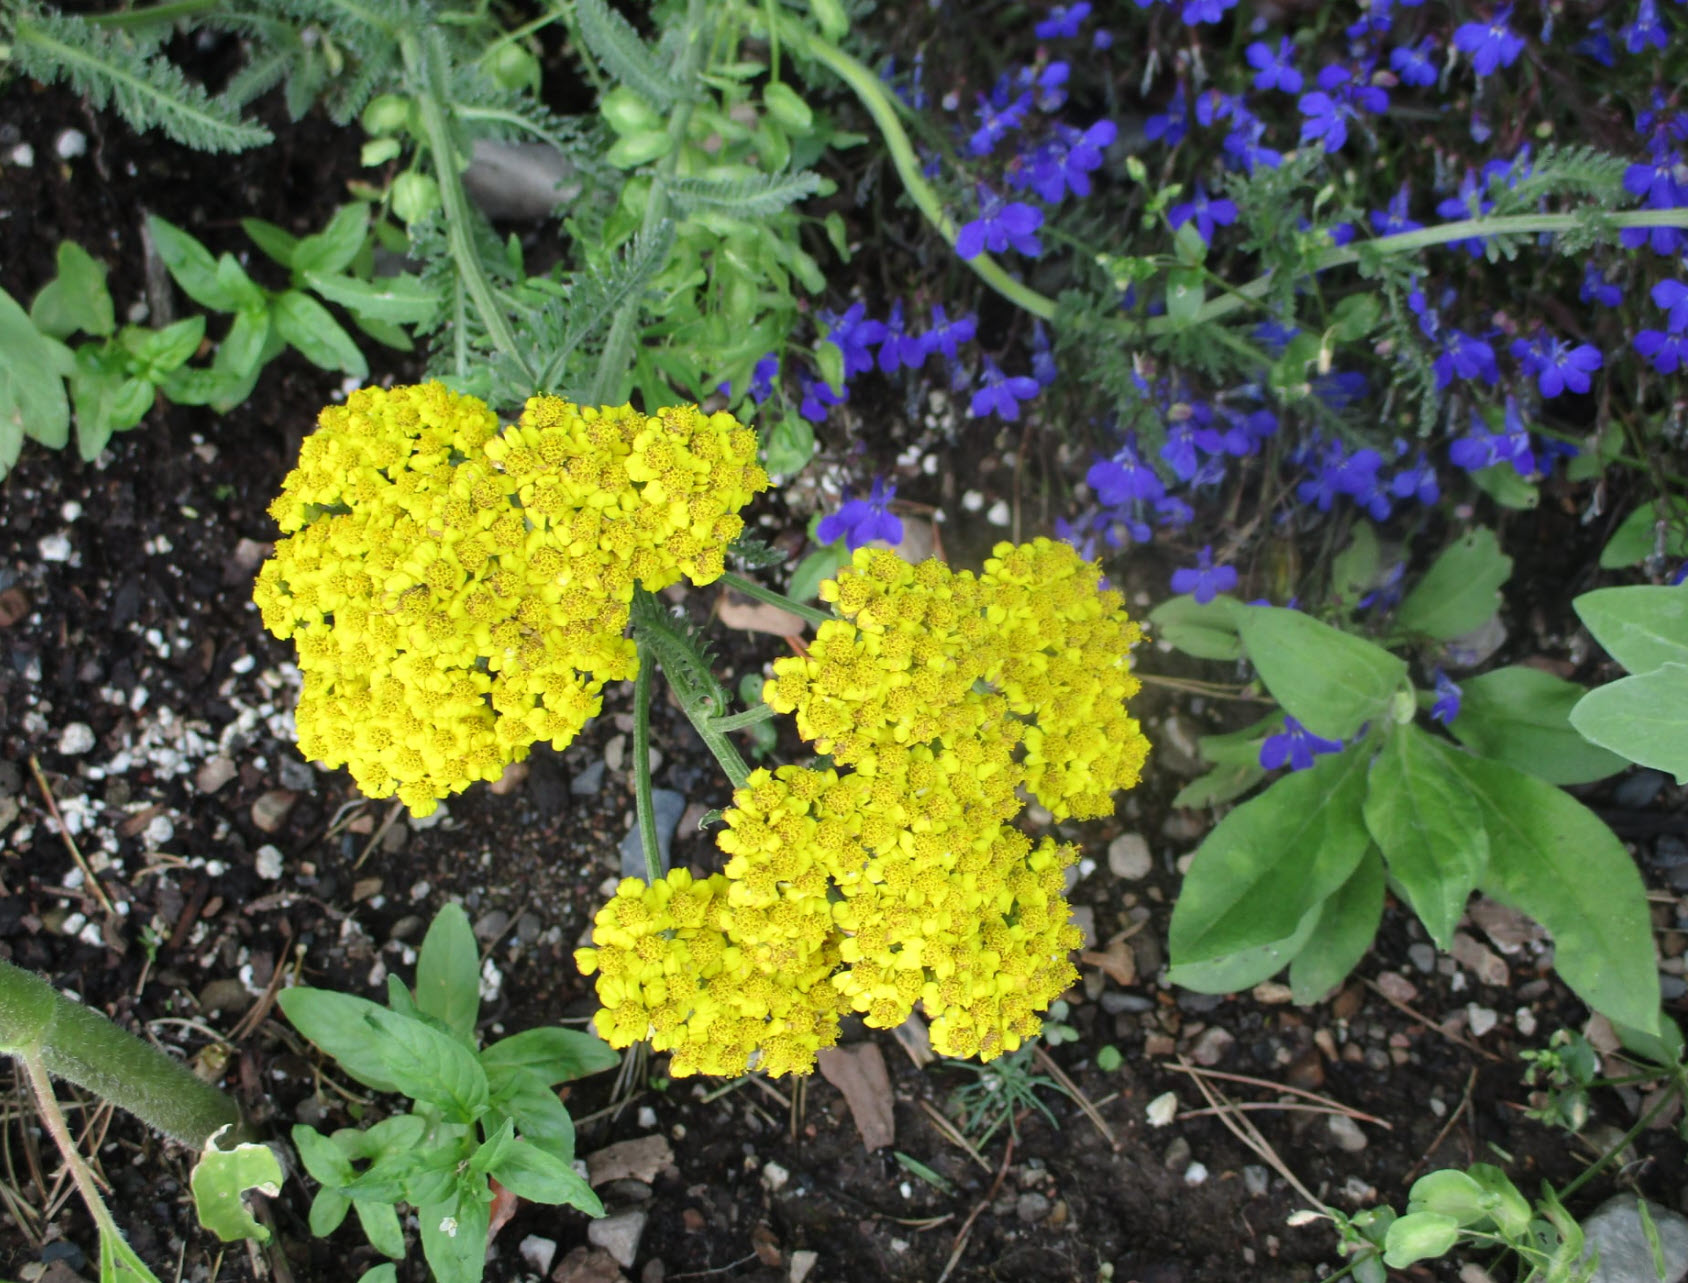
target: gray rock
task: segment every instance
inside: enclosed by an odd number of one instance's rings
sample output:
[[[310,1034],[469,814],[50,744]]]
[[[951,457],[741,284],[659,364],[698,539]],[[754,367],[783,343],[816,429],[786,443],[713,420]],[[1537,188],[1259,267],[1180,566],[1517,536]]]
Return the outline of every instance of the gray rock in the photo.
[[[1155,1005],[1153,1000],[1143,995],[1107,990],[1101,995],[1100,1004],[1108,1014],[1133,1013],[1140,1013],[1152,1010]]]
[[[1164,1168],[1176,1175],[1182,1174],[1190,1164],[1192,1156],[1190,1142],[1184,1137],[1180,1136],[1175,1138],[1168,1147],[1163,1159]]]
[[[207,983],[199,993],[199,1003],[206,1011],[236,1016],[248,1009],[253,1001],[253,995],[236,979],[216,979]]]
[[[494,909],[480,916],[473,924],[472,930],[475,937],[484,944],[493,943],[503,936],[510,923],[510,916],[506,911]]]
[[[1017,1218],[1027,1224],[1038,1224],[1047,1217],[1051,1208],[1050,1200],[1044,1195],[1034,1192],[1025,1192],[1018,1197],[1015,1209]]]
[[[1269,1190],[1270,1172],[1265,1166],[1254,1164],[1243,1166],[1241,1173],[1245,1189],[1251,1198],[1265,1197]]]
[[[66,725],[61,732],[56,750],[63,755],[74,756],[86,753],[95,746],[96,739],[92,730],[85,722],[73,722]]]
[[[1681,976],[1661,974],[1659,978],[1661,999],[1667,1002],[1673,1002],[1688,994],[1688,982]]]
[[[653,807],[655,815],[655,828],[662,869],[666,873],[670,866],[672,838],[681,816],[687,807],[684,795],[671,790],[656,787],[653,791]],[[639,826],[636,820],[620,845],[622,876],[644,878],[646,874]]]
[[[1328,1129],[1332,1139],[1337,1147],[1347,1152],[1360,1152],[1367,1147],[1367,1138],[1356,1122],[1346,1115],[1339,1114],[1328,1117]]]
[[[606,768],[605,761],[598,759],[574,775],[569,784],[569,792],[577,796],[589,796],[597,794],[601,789]]]
[[[1115,838],[1110,844],[1108,850],[1108,861],[1111,872],[1117,877],[1128,880],[1136,880],[1147,876],[1152,871],[1152,855],[1146,839],[1138,833],[1125,833]]]
[[[1667,782],[1667,778],[1662,772],[1648,769],[1639,769],[1619,782],[1614,790],[1613,799],[1618,807],[1638,809],[1648,807],[1658,796]]]
[[[1434,971],[1437,957],[1434,947],[1428,943],[1420,942],[1409,946],[1408,955],[1413,966],[1423,974],[1429,974]]]
[[[631,1268],[648,1218],[647,1213],[641,1210],[632,1210],[591,1222],[588,1226],[588,1238],[593,1245],[607,1251],[623,1268]]]
[[[282,757],[279,767],[279,777],[283,788],[303,793],[314,791],[316,779],[315,773],[307,763],[287,757]]]
[[[560,150],[543,143],[476,139],[470,165],[463,175],[463,183],[470,197],[488,217],[496,221],[538,221],[546,219],[557,207],[571,202],[583,190],[572,163]]]
[[[1220,1026],[1211,1026],[1200,1034],[1191,1051],[1192,1058],[1201,1066],[1212,1067],[1218,1064],[1235,1044],[1236,1039],[1228,1030]]]
[[[1598,1250],[1599,1264],[1589,1283],[1661,1283],[1634,1195],[1626,1193],[1612,1197],[1582,1222],[1587,1241],[1584,1263]],[[1650,1201],[1646,1206],[1658,1234],[1666,1268],[1663,1283],[1680,1283],[1688,1273],[1688,1218]]]

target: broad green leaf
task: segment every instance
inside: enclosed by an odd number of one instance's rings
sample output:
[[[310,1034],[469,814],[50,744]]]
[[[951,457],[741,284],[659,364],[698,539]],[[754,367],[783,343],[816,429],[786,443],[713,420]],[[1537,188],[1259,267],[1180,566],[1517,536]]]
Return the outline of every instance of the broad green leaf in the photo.
[[[1587,740],[1641,765],[1672,772],[1679,784],[1688,783],[1688,664],[1674,662],[1591,690],[1572,710],[1569,721]]]
[[[1426,1211],[1453,1218],[1462,1226],[1474,1225],[1488,1216],[1490,1199],[1482,1185],[1464,1172],[1451,1168],[1429,1173],[1415,1182],[1409,1193],[1409,1212]]]
[[[227,1150],[219,1146],[221,1131],[213,1136],[191,1172],[190,1185],[200,1224],[226,1243],[251,1238],[262,1244],[270,1239],[270,1232],[255,1220],[242,1197],[250,1189],[271,1197],[278,1195],[284,1174],[275,1153],[265,1144],[241,1143]]]
[[[815,438],[813,427],[799,415],[787,414],[776,423],[767,438],[764,462],[769,473],[776,477],[789,477],[799,473],[815,453]]]
[[[1470,529],[1440,555],[1416,586],[1407,594],[1396,614],[1395,625],[1403,632],[1447,641],[1473,631],[1496,613],[1500,603],[1499,590],[1511,575],[1512,559],[1501,552],[1493,532],[1483,528]]]
[[[849,31],[849,20],[841,0],[809,0],[809,10],[817,25],[828,40],[837,41]]]
[[[1218,805],[1235,799],[1248,791],[1265,778],[1266,772],[1255,762],[1219,766],[1186,784],[1173,798],[1174,808],[1198,808]]]
[[[1361,598],[1376,586],[1381,568],[1381,550],[1374,525],[1364,520],[1355,523],[1349,545],[1333,559],[1331,571],[1331,589],[1334,596],[1346,607],[1353,610]]]
[[[1553,784],[1580,784],[1604,778],[1626,767],[1625,759],[1588,742],[1568,721],[1571,711],[1586,693],[1585,688],[1531,667],[1515,666],[1497,669],[1462,682],[1461,710],[1449,727],[1452,735],[1474,753],[1528,771]]]
[[[1529,915],[1544,926],[1554,939],[1556,968],[1573,991],[1595,1011],[1647,1033],[1657,1033],[1660,998],[1645,891],[1632,859],[1610,829],[1593,813],[1556,787],[1503,763],[1478,758],[1443,748],[1445,760],[1464,778],[1481,809],[1490,844],[1488,869],[1478,885],[1487,895]]]
[[[383,1255],[396,1260],[402,1260],[407,1252],[402,1226],[394,1206],[391,1202],[361,1198],[353,1204],[361,1226],[371,1246]]]
[[[795,133],[807,133],[813,126],[814,119],[812,111],[806,102],[788,85],[783,82],[775,81],[764,87],[762,96],[764,104],[770,113],[788,130]]]
[[[275,329],[288,343],[319,368],[340,371],[362,379],[368,376],[367,363],[358,347],[321,304],[303,293],[290,289],[277,296],[272,303],[272,316]]]
[[[1381,920],[1386,880],[1381,859],[1375,848],[1369,849],[1348,880],[1321,905],[1314,926],[1291,964],[1289,977],[1294,1001],[1300,1005],[1313,1005],[1341,984],[1359,963],[1374,940]]]
[[[470,1159],[468,1170],[478,1174],[491,1171],[516,1142],[513,1120],[506,1118],[487,1139],[476,1148]]]
[[[1377,716],[1406,677],[1406,663],[1375,644],[1332,627],[1296,610],[1269,606],[1235,606],[1231,609],[1247,655],[1265,684],[1289,714],[1318,736],[1348,738],[1366,721]]]
[[[400,1089],[373,1048],[374,1028],[368,1018],[368,1011],[375,1005],[360,997],[303,986],[283,988],[276,999],[287,1018],[304,1035],[336,1060],[343,1071],[378,1091],[394,1092]]]
[[[254,311],[268,310],[270,295],[249,277],[240,263],[232,254],[226,252],[217,259],[215,271],[219,286],[226,292],[232,303],[232,308],[223,310]]]
[[[1185,329],[1194,322],[1205,300],[1205,279],[1203,269],[1195,267],[1182,267],[1169,270],[1165,295],[1166,315],[1174,329]]]
[[[1151,611],[1148,618],[1155,634],[1186,654],[1205,659],[1233,660],[1242,657],[1243,649],[1232,610],[1235,603],[1231,598],[1221,596],[1206,604],[1198,604],[1190,594],[1169,598]]]
[[[350,1182],[356,1174],[350,1159],[336,1142],[307,1124],[295,1124],[290,1131],[290,1137],[307,1173],[323,1187],[336,1188]]]
[[[542,1145],[558,1157],[573,1159],[575,1134],[572,1120],[566,1108],[538,1073],[522,1070],[503,1070],[488,1073],[494,1091],[493,1108],[503,1113],[515,1122],[517,1129],[525,1139]]]
[[[218,278],[217,262],[203,244],[188,233],[156,215],[148,215],[147,225],[160,258],[178,285],[196,302],[215,311],[227,312],[236,310],[239,302]]]
[[[0,289],[0,476],[9,470],[18,457],[25,436],[53,449],[62,448],[69,436],[70,410],[63,379],[75,362],[69,348],[38,331],[24,310],[5,292]]]
[[[1332,311],[1330,328],[1335,337],[1345,342],[1356,342],[1363,338],[1375,328],[1381,316],[1381,306],[1375,294],[1357,293],[1343,298]]]
[[[604,154],[605,162],[617,168],[630,169],[649,163],[667,154],[673,148],[674,140],[666,129],[654,129],[625,136],[617,140]]]
[[[805,556],[794,570],[786,592],[795,601],[802,603],[814,601],[818,596],[820,584],[835,577],[841,568],[850,563],[850,555],[846,548],[845,541],[841,539],[834,545],[823,546]]]
[[[85,345],[76,351],[76,366],[70,375],[69,386],[75,414],[79,454],[85,462],[94,460],[106,446],[112,433],[134,427],[155,402],[155,387],[149,380],[128,378],[122,371],[123,356],[113,347],[104,350],[94,345]]]
[[[1599,564],[1602,569],[1619,569],[1635,565],[1653,555],[1659,543],[1657,527],[1660,516],[1657,504],[1651,501],[1638,506],[1621,524],[1601,552]],[[1663,552],[1667,557],[1680,558],[1688,555],[1688,514],[1684,513],[1682,504],[1676,503],[1667,510],[1675,517],[1666,528],[1663,541]]]
[[[521,1197],[540,1203],[572,1206],[592,1216],[603,1216],[602,1204],[585,1179],[569,1163],[555,1157],[536,1146],[525,1142],[516,1142],[503,1150],[497,1163],[490,1169],[492,1177]]]
[[[415,1001],[421,1011],[439,1020],[472,1050],[476,1048],[475,1028],[480,1002],[480,952],[463,906],[454,902],[446,904],[436,915],[427,932],[418,959]]]
[[[1522,477],[1510,463],[1500,463],[1476,470],[1469,474],[1474,484],[1503,507],[1523,511],[1533,510],[1539,505],[1540,497],[1536,483]]]
[[[474,1192],[460,1191],[454,1198],[419,1205],[417,1213],[424,1254],[437,1283],[480,1283],[484,1271],[489,1220],[489,1203],[476,1196],[484,1191],[490,1200],[485,1178],[478,1178]]]
[[[125,326],[118,341],[141,365],[140,374],[156,382],[181,366],[195,354],[204,335],[205,316],[190,317],[157,330],[136,326]]]
[[[1237,731],[1224,734],[1198,737],[1198,747],[1203,760],[1216,765],[1231,765],[1258,764],[1260,745],[1265,738],[1283,728],[1282,712],[1274,711],[1254,723]]]
[[[369,223],[369,206],[362,202],[352,202],[339,208],[322,232],[304,237],[299,241],[289,263],[302,280],[313,274],[331,276],[342,272],[350,265],[364,244]]]
[[[266,256],[281,265],[290,268],[294,267],[294,256],[300,239],[273,223],[258,218],[243,218],[240,223],[244,231]]]
[[[617,1067],[622,1056],[601,1039],[587,1032],[557,1027],[542,1027],[516,1034],[491,1045],[481,1052],[481,1062],[490,1077],[517,1070],[534,1072],[548,1085],[566,1082]]]
[[[1174,963],[1166,974],[1171,983],[1194,992],[1220,994],[1244,991],[1280,972],[1298,958],[1316,927],[1322,906],[1315,906],[1306,913],[1294,931],[1284,938],[1198,962]]]
[[[440,309],[440,296],[414,276],[404,274],[378,277],[368,282],[348,276],[306,272],[303,278],[311,289],[324,298],[345,307],[360,319],[404,325],[419,325],[431,322]]]
[[[1486,1210],[1489,1217],[1506,1237],[1515,1240],[1520,1239],[1528,1230],[1532,1212],[1531,1206],[1502,1169],[1488,1163],[1472,1163],[1467,1173],[1483,1189],[1487,1204]]]
[[[1670,1015],[1660,1012],[1658,1034],[1646,1033],[1618,1022],[1612,1023],[1624,1049],[1656,1065],[1673,1066],[1682,1063],[1685,1045],[1681,1029]]]
[[[1488,861],[1488,841],[1476,803],[1468,796],[1464,781],[1447,766],[1441,751],[1430,737],[1411,723],[1395,727],[1371,767],[1364,812],[1367,827],[1381,851],[1392,876],[1440,949],[1448,950],[1464,908]]]
[[[29,317],[39,331],[54,338],[63,339],[79,331],[95,337],[107,337],[116,329],[113,303],[105,283],[107,268],[74,242],[64,241],[57,248],[57,275],[37,294],[30,307]]]
[[[397,1277],[396,1266],[390,1263],[384,1263],[371,1268],[359,1277],[358,1283],[397,1283]]]
[[[338,1229],[353,1206],[351,1199],[336,1188],[321,1187],[313,1198],[308,1213],[308,1224],[312,1234],[318,1237],[326,1237]]]
[[[824,341],[816,345],[815,354],[817,368],[823,382],[834,391],[841,391],[845,384],[843,351],[836,342]]]
[[[1290,938],[1302,924],[1302,920],[1348,879],[1371,843],[1361,813],[1368,748],[1360,746],[1324,757],[1310,769],[1285,775],[1260,795],[1229,812],[1198,849],[1179,894],[1171,924],[1170,951],[1174,965],[1197,963]]]
[[[271,330],[271,321],[268,309],[256,311],[244,310],[237,312],[228,332],[220,342],[215,360],[219,369],[237,378],[256,373],[261,367],[264,348]]]
[[[1688,663],[1688,584],[1673,586],[1631,586],[1600,589],[1580,595],[1572,603],[1579,617],[1598,642],[1632,674],[1642,674],[1669,662]]]
[[[600,114],[619,137],[662,129],[665,123],[663,116],[635,90],[626,85],[617,85],[599,98],[598,110]]]
[[[1432,1212],[1416,1212],[1401,1217],[1391,1224],[1385,1242],[1384,1262],[1392,1269],[1403,1269],[1421,1260],[1439,1258],[1454,1246],[1460,1235],[1460,1223],[1452,1217]]]

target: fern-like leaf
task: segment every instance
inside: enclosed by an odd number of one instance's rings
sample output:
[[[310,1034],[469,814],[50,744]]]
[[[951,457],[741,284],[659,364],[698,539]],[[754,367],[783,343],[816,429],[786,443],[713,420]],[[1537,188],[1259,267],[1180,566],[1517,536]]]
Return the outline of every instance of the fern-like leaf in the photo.
[[[589,271],[576,277],[567,305],[556,305],[557,312],[567,320],[545,353],[546,363],[537,380],[541,390],[552,391],[561,381],[569,356],[610,323],[623,307],[638,300],[654,277],[667,265],[675,240],[675,227],[671,220],[663,220],[650,234],[637,237],[614,262],[608,271],[600,273]]]
[[[822,184],[821,177],[812,171],[805,170],[781,175],[757,174],[735,179],[677,178],[670,183],[670,196],[679,212],[688,214],[701,210],[712,210],[743,219],[767,218],[818,191]]]
[[[270,131],[241,119],[237,106],[212,97],[161,56],[152,56],[120,34],[104,31],[82,20],[56,15],[42,14],[18,21],[13,33],[12,62],[22,72],[45,83],[65,80],[98,109],[111,105],[134,130],[158,129],[175,141],[204,152],[240,151],[271,142]]]
[[[632,26],[603,0],[576,0],[576,14],[582,36],[592,53],[613,76],[633,89],[660,111],[666,111],[683,96]]]

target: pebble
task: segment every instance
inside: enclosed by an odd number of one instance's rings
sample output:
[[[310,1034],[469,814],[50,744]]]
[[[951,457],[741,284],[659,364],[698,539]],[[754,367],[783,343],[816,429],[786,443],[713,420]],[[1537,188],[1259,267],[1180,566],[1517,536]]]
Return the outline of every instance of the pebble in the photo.
[[[1340,1149],[1346,1152],[1359,1152],[1364,1150],[1368,1143],[1365,1135],[1357,1123],[1346,1115],[1339,1114],[1328,1117],[1328,1129],[1333,1140]]]
[[[572,777],[569,783],[569,793],[578,796],[589,796],[597,794],[601,788],[607,764],[601,759],[593,762]]]
[[[1418,992],[1416,986],[1397,972],[1385,971],[1377,975],[1376,982],[1380,991],[1387,997],[1397,1002],[1410,1003],[1417,997]]]
[[[792,1252],[789,1261],[788,1283],[804,1283],[818,1262],[818,1253],[812,1250],[800,1249]]]
[[[248,1009],[253,1001],[253,996],[239,980],[225,978],[210,981],[199,992],[199,1005],[207,1012],[237,1015]]]
[[[34,154],[33,147],[27,143],[20,143],[11,150],[8,157],[11,163],[21,168],[32,168],[34,161]]]
[[[87,150],[87,137],[80,131],[69,127],[60,133],[55,142],[55,151],[60,158],[67,161],[85,155]]]
[[[1235,1044],[1236,1039],[1229,1031],[1221,1026],[1212,1026],[1202,1032],[1192,1049],[1192,1058],[1199,1064],[1205,1067],[1213,1067],[1221,1061]]]
[[[1492,1009],[1473,1003],[1466,1006],[1469,1032],[1476,1037],[1481,1037],[1494,1029],[1498,1022],[1498,1014]]]
[[[283,826],[297,799],[297,795],[289,789],[274,789],[267,791],[253,802],[250,809],[250,816],[252,824],[266,834],[276,834]]]
[[[520,1242],[518,1250],[523,1261],[536,1272],[543,1275],[549,1271],[558,1246],[556,1241],[535,1235],[529,1235]]]
[[[1209,1173],[1208,1168],[1202,1163],[1198,1161],[1191,1163],[1184,1173],[1184,1181],[1186,1185],[1193,1187],[1201,1185],[1207,1180]]]
[[[1006,501],[998,499],[988,510],[985,515],[985,519],[989,524],[999,527],[1006,527],[1011,524],[1012,517],[1010,507]]]
[[[1170,1124],[1176,1116],[1179,1108],[1179,1100],[1175,1092],[1167,1091],[1153,1099],[1146,1107],[1146,1118],[1150,1125],[1157,1128]]]
[[[57,747],[58,753],[69,756],[80,755],[89,752],[95,745],[96,739],[92,730],[86,723],[72,722],[65,726],[61,732]]]
[[[1414,967],[1423,974],[1430,974],[1435,970],[1436,962],[1436,952],[1433,946],[1424,942],[1418,942],[1409,946],[1408,957]]]
[[[624,764],[627,746],[627,736],[623,734],[617,734],[610,739],[606,745],[603,759],[610,771],[619,772]]]
[[[760,1178],[762,1186],[770,1192],[777,1192],[789,1182],[790,1176],[789,1170],[777,1162],[769,1161],[763,1165]]]
[[[1177,1004],[1180,1009],[1191,1014],[1204,1014],[1217,1008],[1223,1000],[1224,995],[1200,993],[1188,990],[1179,990],[1177,997]]]
[[[201,794],[210,795],[215,793],[236,777],[238,771],[232,760],[225,755],[219,754],[205,760],[195,777],[195,786]]]
[[[1095,909],[1089,905],[1075,905],[1070,908],[1070,922],[1079,927],[1083,934],[1082,949],[1094,949],[1097,943],[1095,927]]]
[[[1168,1147],[1163,1158],[1163,1165],[1168,1171],[1179,1175],[1187,1169],[1191,1161],[1191,1147],[1189,1142],[1184,1136],[1177,1136]]]
[[[279,778],[283,788],[299,792],[314,792],[316,778],[315,773],[309,765],[301,761],[284,756],[279,765]]]
[[[273,844],[265,844],[259,848],[255,854],[255,871],[258,876],[266,880],[278,880],[284,873],[284,857],[282,852]]]
[[[1152,855],[1146,839],[1141,834],[1125,833],[1115,838],[1108,847],[1108,862],[1110,870],[1116,877],[1128,880],[1136,880],[1147,876],[1152,870]]]
[[[647,1213],[641,1210],[632,1210],[590,1222],[587,1229],[588,1238],[591,1243],[607,1252],[624,1268],[630,1268],[637,1254],[639,1243],[648,1218]]]
[[[1681,976],[1660,974],[1660,992],[1662,1000],[1668,1002],[1673,1002],[1688,994],[1688,982]]]
[[[493,943],[503,936],[510,922],[510,915],[502,910],[492,910],[482,915],[473,923],[472,934],[484,944]]]
[[[1265,1166],[1254,1164],[1243,1166],[1241,1173],[1245,1189],[1251,1198],[1262,1198],[1268,1193],[1270,1181],[1270,1172]]]
[[[64,533],[55,533],[42,537],[38,542],[38,552],[43,561],[58,563],[69,562],[72,550],[70,541]]]
[[[1107,990],[1101,995],[1100,1004],[1107,1014],[1140,1013],[1152,1010],[1155,1005],[1153,1000],[1143,995]]]
[[[1592,1283],[1656,1283],[1657,1279],[1681,1280],[1688,1269],[1688,1218],[1650,1201],[1647,1208],[1658,1240],[1658,1250],[1664,1264],[1664,1274],[1656,1272],[1652,1240],[1637,1210],[1637,1197],[1627,1193],[1611,1197],[1582,1222],[1587,1244],[1583,1260],[1584,1264],[1598,1251],[1599,1265],[1590,1278]]]
[[[433,812],[425,816],[420,817],[407,813],[407,821],[410,828],[416,831],[424,831],[437,827],[450,818],[450,812],[447,804],[442,800]],[[389,830],[390,837],[393,830]]]
[[[1035,1225],[1047,1217],[1051,1207],[1049,1199],[1040,1193],[1026,1192],[1019,1195],[1015,1207],[1015,1214],[1024,1224]]]
[[[673,790],[655,787],[652,792],[656,834],[662,868],[665,872],[670,866],[672,839],[680,818],[687,806],[686,797]],[[646,874],[640,830],[636,820],[620,844],[621,876],[644,878]]]
[[[1619,782],[1613,791],[1613,802],[1619,807],[1640,809],[1651,805],[1665,786],[1667,779],[1663,773],[1649,769],[1639,769]]]
[[[1526,1006],[1519,1006],[1514,1013],[1514,1024],[1519,1034],[1524,1037],[1534,1036],[1538,1026],[1537,1018],[1533,1010]]]
[[[1510,975],[1506,963],[1495,953],[1466,933],[1456,931],[1449,951],[1459,965],[1472,972],[1480,983],[1494,987],[1507,987],[1510,982]]]

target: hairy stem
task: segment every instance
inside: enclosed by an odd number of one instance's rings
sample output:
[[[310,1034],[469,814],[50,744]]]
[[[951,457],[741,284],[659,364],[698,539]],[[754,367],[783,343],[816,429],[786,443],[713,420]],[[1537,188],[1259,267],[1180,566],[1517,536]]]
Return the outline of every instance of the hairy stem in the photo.
[[[69,1130],[55,1097],[47,1068],[38,1054],[22,1054],[18,1057],[30,1082],[40,1119],[59,1150],[78,1190],[102,1237],[109,1235],[121,1239],[121,1234],[76,1143]]]
[[[530,384],[534,380],[532,365],[498,302],[473,240],[471,211],[461,179],[460,158],[453,144],[445,106],[445,90],[435,64],[423,48],[421,35],[408,29],[400,34],[399,41],[407,73],[412,83],[427,140],[435,161],[434,168],[446,219],[448,244],[459,275],[494,344],[511,358]]]
[[[173,23],[179,20],[211,11],[219,7],[219,0],[164,0],[164,2],[141,8],[98,14],[79,15],[82,21],[98,26],[127,29],[142,28],[156,24]]]
[[[0,1050],[23,1059],[35,1058],[51,1073],[94,1092],[166,1135],[198,1150],[219,1128],[241,1122],[235,1102],[160,1050],[121,1029],[98,1012],[63,997],[45,979],[0,960]]]
[[[830,613],[795,601],[787,596],[734,572],[727,572],[722,577],[722,581],[745,595],[757,600],[784,610],[817,626],[834,618]]]
[[[636,822],[639,829],[647,882],[653,883],[664,876],[659,842],[656,833],[650,762],[650,709],[655,658],[647,646],[639,645],[639,667],[635,682],[634,703],[633,762],[636,811]]]

